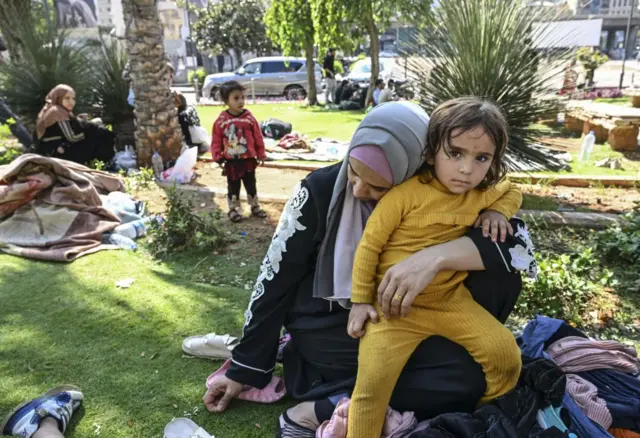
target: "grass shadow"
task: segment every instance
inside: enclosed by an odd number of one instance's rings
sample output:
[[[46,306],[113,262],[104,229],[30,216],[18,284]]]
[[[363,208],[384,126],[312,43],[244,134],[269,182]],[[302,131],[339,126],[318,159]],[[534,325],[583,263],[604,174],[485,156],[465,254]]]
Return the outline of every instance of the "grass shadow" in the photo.
[[[226,415],[215,416],[205,412],[201,400],[204,390],[204,379],[221,363],[182,359],[180,347],[183,336],[209,332],[240,332],[249,292],[236,288],[222,288],[193,282],[184,274],[188,260],[176,261],[173,267],[155,263],[128,252],[103,252],[78,260],[71,265],[51,264],[1,256],[3,267],[0,295],[3,303],[0,313],[0,372],[3,376],[0,386],[0,410],[4,411],[59,384],[70,383],[81,387],[85,394],[85,417],[67,437],[93,437],[98,430],[102,436],[142,438],[161,435],[165,424],[173,418],[187,414],[213,434],[232,438],[273,436],[275,420],[286,403],[267,407],[238,402]],[[136,279],[130,289],[116,289],[113,282],[126,276]],[[256,423],[265,425],[258,430]]]

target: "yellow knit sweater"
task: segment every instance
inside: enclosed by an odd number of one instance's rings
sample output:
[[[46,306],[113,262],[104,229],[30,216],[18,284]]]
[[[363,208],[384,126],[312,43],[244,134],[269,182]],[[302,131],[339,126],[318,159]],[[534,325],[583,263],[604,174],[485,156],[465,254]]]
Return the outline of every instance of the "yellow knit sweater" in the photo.
[[[379,202],[367,222],[363,237],[356,252],[353,271],[351,300],[355,303],[373,303],[376,289],[388,269],[415,253],[429,246],[447,242],[463,236],[482,211],[488,209],[496,211],[510,218],[518,211],[522,202],[522,193],[506,179],[485,191],[472,190],[464,194],[453,194],[434,177],[429,183],[424,183],[416,176],[394,188]],[[444,292],[450,290],[465,279],[467,273],[458,271],[441,271],[427,288],[429,292]]]

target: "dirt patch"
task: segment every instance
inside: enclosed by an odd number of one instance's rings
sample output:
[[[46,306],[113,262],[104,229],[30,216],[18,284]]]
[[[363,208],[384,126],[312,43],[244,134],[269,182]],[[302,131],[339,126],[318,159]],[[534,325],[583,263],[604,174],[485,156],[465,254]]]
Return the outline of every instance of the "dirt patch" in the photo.
[[[277,169],[273,168],[259,167],[256,171],[256,175],[258,191],[258,195],[290,195],[296,184],[307,176],[310,172],[306,171],[287,169]],[[196,172],[199,176],[194,185],[199,186],[226,189],[227,184],[226,177],[222,176],[222,170],[216,163],[198,162],[196,168]]]
[[[588,211],[608,213],[622,213],[627,212],[640,202],[640,191],[636,189],[606,188],[576,188],[555,186],[525,185],[518,185],[523,193],[528,196],[524,202],[529,202],[531,206],[525,204],[525,208],[534,209],[568,211]]]

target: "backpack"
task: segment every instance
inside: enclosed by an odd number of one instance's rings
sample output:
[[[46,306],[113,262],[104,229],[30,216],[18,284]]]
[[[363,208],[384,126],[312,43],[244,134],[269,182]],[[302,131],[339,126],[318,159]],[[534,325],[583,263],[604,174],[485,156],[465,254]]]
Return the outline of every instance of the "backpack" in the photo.
[[[261,123],[261,130],[264,137],[273,139],[278,140],[288,134],[292,132],[292,124],[276,119],[270,118],[270,119]]]

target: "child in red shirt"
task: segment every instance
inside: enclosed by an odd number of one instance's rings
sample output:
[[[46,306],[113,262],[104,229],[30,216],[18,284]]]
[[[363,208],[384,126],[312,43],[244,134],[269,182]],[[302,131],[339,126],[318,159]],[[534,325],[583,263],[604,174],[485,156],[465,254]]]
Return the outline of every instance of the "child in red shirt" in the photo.
[[[232,222],[238,222],[242,220],[241,208],[239,199],[242,182],[245,188],[252,215],[262,218],[267,216],[266,212],[261,209],[257,195],[256,178],[255,171],[258,165],[258,160],[262,165],[266,157],[264,142],[260,127],[257,121],[250,111],[244,108],[244,87],[236,81],[229,81],[222,84],[220,91],[221,96],[228,109],[222,112],[213,125],[213,130],[211,150],[213,160],[224,167],[223,175],[227,176],[228,190],[229,217]]]

